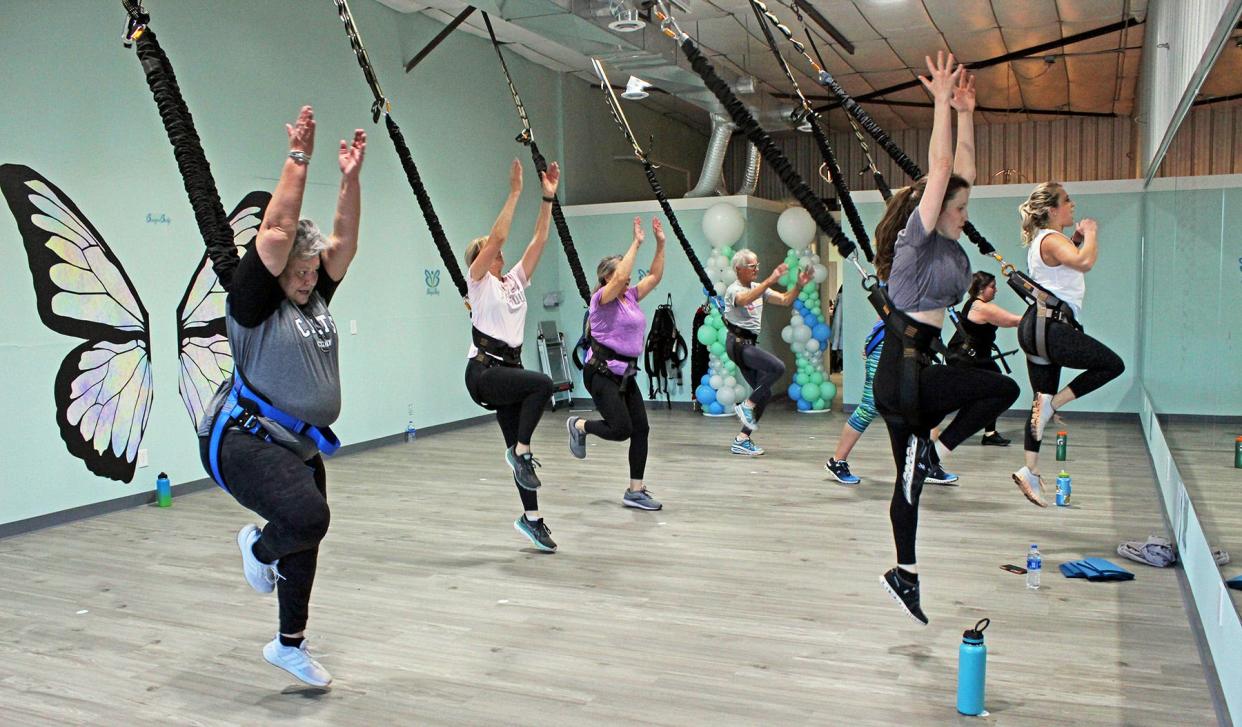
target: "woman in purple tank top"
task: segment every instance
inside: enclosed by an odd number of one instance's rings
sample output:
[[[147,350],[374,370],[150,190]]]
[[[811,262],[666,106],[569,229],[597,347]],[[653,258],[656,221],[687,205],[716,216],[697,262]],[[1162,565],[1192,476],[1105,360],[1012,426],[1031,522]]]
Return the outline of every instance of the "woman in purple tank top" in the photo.
[[[665,235],[659,218],[651,219],[656,248],[649,273],[631,287],[631,273],[644,236],[641,218],[634,217],[633,240],[625,255],[604,257],[597,268],[598,287],[591,298],[588,316],[588,352],[583,372],[584,384],[590,393],[602,418],[589,420],[574,416],[568,418],[569,447],[574,457],[586,458],[586,437],[589,433],[610,441],[630,440],[629,455],[630,482],[622,500],[622,505],[645,510],[659,510],[663,506],[652,497],[644,485],[649,429],[643,396],[636,382],[637,362],[643,351],[646,318],[638,304],[662,281],[665,257]]]

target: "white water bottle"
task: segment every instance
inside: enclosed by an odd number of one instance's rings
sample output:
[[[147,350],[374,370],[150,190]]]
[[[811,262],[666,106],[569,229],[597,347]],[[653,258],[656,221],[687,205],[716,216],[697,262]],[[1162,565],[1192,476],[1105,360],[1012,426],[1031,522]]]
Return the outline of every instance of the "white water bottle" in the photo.
[[[1026,584],[1029,589],[1039,589],[1042,567],[1042,556],[1038,548],[1037,544],[1031,544],[1027,557],[1026,569],[1027,568]]]
[[[410,420],[407,425],[407,429],[405,431],[405,442],[408,443],[414,440],[416,436],[416,429],[412,420]]]

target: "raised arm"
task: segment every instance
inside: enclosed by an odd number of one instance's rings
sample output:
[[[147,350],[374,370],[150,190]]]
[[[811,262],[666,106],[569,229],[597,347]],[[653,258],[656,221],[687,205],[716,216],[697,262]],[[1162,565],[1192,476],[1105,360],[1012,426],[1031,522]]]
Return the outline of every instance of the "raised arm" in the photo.
[[[1021,316],[1015,314],[995,304],[979,300],[972,305],[968,318],[972,323],[986,323],[1005,328],[1013,328],[1018,326],[1021,320]]]
[[[734,305],[744,306],[748,305],[766,293],[770,287],[782,277],[788,270],[788,264],[782,263],[775,268],[767,278],[752,288],[740,291],[734,298]]]
[[[488,274],[492,264],[507,238],[511,227],[515,209],[522,189],[522,169],[520,161],[515,158],[510,166],[510,192],[489,233],[487,240],[470,266],[469,273],[472,280],[478,281]],[[529,269],[526,274],[529,278]]]
[[[665,261],[665,235],[660,218],[652,218],[652,227],[656,242],[656,249],[648,275],[641,279],[636,286],[638,299],[642,300],[659,284],[663,276]]]
[[[1090,271],[1098,260],[1098,224],[1094,219],[1086,218],[1076,225],[1075,237],[1081,236],[1082,242],[1081,248],[1061,233],[1053,233],[1046,236],[1041,245],[1041,255],[1048,265],[1064,265],[1077,271],[1085,273]]]
[[[790,306],[797,298],[801,291],[813,277],[813,268],[807,268],[799,274],[795,284],[791,289],[783,293],[774,294],[767,300],[771,303],[783,306]]]
[[[950,102],[957,115],[957,143],[954,155],[953,172],[973,185],[977,177],[975,155],[975,136],[973,122],[973,115],[976,105],[976,98],[973,74],[963,70],[954,89]]]
[[[633,221],[633,239],[627,251],[619,262],[607,284],[603,286],[600,296],[600,303],[605,304],[610,303],[624,294],[636,259],[638,250],[645,238],[641,218],[636,216]]]
[[[954,162],[952,147],[952,110],[950,103],[955,86],[963,69],[955,63],[954,56],[950,53],[946,58],[943,52],[938,52],[935,63],[927,56],[926,61],[930,77],[918,77],[934,98],[934,116],[929,148],[929,157],[925,189],[918,208],[924,230],[932,231],[941,212],[944,197]]]
[[[313,109],[308,105],[301,108],[297,121],[293,125],[285,124],[289,140],[289,155],[285,160],[279,180],[266,210],[256,238],[256,249],[262,262],[273,276],[279,276],[285,268],[295,238],[306,183],[307,165],[314,149],[315,123]]]
[[[558,187],[560,174],[558,162],[552,162],[545,173],[540,174],[542,194],[542,200],[532,239],[523,255],[521,262],[525,274],[528,279],[532,277],[544,250],[548,236],[552,215],[552,203]]]
[[[351,143],[341,140],[338,155],[339,166],[342,174],[332,234],[328,242],[328,249],[321,254],[322,265],[327,275],[337,283],[343,279],[352,260],[356,253],[360,220],[360,186],[359,175],[365,153],[366,135],[362,129],[356,129]]]

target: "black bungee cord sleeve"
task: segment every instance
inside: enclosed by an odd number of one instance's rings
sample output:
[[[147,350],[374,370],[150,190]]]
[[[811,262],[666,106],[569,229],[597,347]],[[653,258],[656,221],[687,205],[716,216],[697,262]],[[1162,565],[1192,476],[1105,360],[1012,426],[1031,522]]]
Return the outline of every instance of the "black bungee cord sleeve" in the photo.
[[[687,36],[680,41],[680,45],[692,67],[725,108],[734,122],[776,172],[786,187],[808,212],[821,230],[828,235],[842,257],[847,257],[855,250],[855,246],[836,223],[825,205],[813,192],[793,167],[788,159],[773,142],[770,136],[758,123],[698,49],[692,39]]]
[[[143,67],[145,76],[173,150],[186,193],[194,212],[195,220],[213,265],[213,269],[225,290],[229,288],[239,257],[234,244],[234,236],[189,111],[183,98],[170,62],[160,45],[155,33],[146,24],[150,19],[138,3],[126,1],[122,3],[131,19],[127,39],[135,42],[137,56]]]
[[[524,127],[523,131],[516,140],[530,147],[532,159],[538,173],[542,176],[547,170],[547,161],[538,150],[524,105],[521,100],[502,53],[500,44],[497,39],[488,13],[484,12],[483,16],[490,39],[498,58],[516,109]],[[584,303],[589,304],[592,294],[561,207],[558,195],[554,194],[552,198],[552,217],[580,296]]]
[[[889,155],[907,176],[917,180],[924,176],[923,171],[892,139],[826,70],[820,69],[819,82],[837,95],[844,109],[857,120],[859,124]],[[994,256],[996,249],[975,227],[972,223],[967,222],[963,231],[984,255]]]
[[[443,229],[401,129],[391,115],[389,105],[359,34],[346,0],[334,0],[337,6],[338,14],[345,28],[353,51],[373,96],[372,113],[373,121],[377,123],[381,115],[410,187],[414,194],[439,255],[462,299],[468,300],[467,284],[451,245]]]

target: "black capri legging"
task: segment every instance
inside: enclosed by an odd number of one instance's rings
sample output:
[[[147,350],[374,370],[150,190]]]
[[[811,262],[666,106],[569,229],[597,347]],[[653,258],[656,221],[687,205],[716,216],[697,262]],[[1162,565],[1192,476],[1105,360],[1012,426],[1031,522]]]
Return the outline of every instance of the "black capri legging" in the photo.
[[[1084,369],[1067,387],[1078,399],[1094,391],[1121,375],[1125,369],[1124,363],[1117,354],[1096,339],[1065,323],[1050,320],[1046,333],[1046,345],[1050,364],[1039,364],[1027,359],[1029,380],[1034,393],[1055,395],[1058,391],[1062,368]],[[1034,333],[1036,306],[1031,306],[1023,317],[1018,330],[1018,339],[1023,352],[1035,354]],[[1026,451],[1035,452],[1040,451],[1040,442],[1036,441],[1028,418],[1024,443]]]
[[[584,370],[584,384],[589,391],[601,416],[602,420],[590,420],[585,423],[586,432],[610,441],[630,441],[628,457],[630,477],[633,481],[644,479],[648,450],[649,426],[643,396],[636,381],[630,379],[622,393],[619,382],[588,365]]]
[[[555,390],[552,380],[546,374],[498,364],[489,366],[471,358],[466,369],[465,378],[467,390],[476,403],[494,408],[507,448],[519,443],[529,445],[547,402]]]
[[[726,339],[726,353],[737,366],[740,373],[752,389],[749,398],[754,405],[754,415],[756,423],[761,417],[767,404],[773,396],[772,387],[784,374],[786,370],[784,363],[774,355],[754,344],[742,344],[730,333]],[[748,435],[753,431],[743,425],[742,431]]]
[[[918,421],[908,422],[900,411],[900,367],[903,351],[899,340],[889,332],[872,385],[877,409],[885,419],[897,472],[890,511],[898,565],[917,564],[915,546],[918,516],[918,504],[926,473],[916,466],[911,492],[913,503],[907,502],[903,493],[902,480],[908,439],[911,433],[928,440],[932,428],[951,412],[959,412],[941,434],[939,441],[950,450],[976,433],[989,421],[993,421],[1017,399],[1020,387],[1011,379],[1001,374],[977,368],[963,368],[937,364],[920,368],[918,393]]]
[[[277,584],[280,633],[294,635],[306,629],[310,596],[316,572],[319,543],[325,536],[330,523],[330,512],[326,499],[326,472],[320,455],[304,462],[288,449],[235,429],[225,431],[221,445],[220,468],[232,496],[243,506],[268,521],[253,549],[255,555],[266,564],[278,561],[277,570],[283,578]],[[210,439],[202,436],[199,447],[206,448]]]
[[[952,360],[952,365],[961,368],[970,368],[993,372],[997,374],[1002,374],[1002,371],[996,360],[991,357],[990,352],[986,352],[975,356],[967,357],[957,357]],[[997,420],[994,419],[984,426],[984,432],[993,432],[997,430]]]

